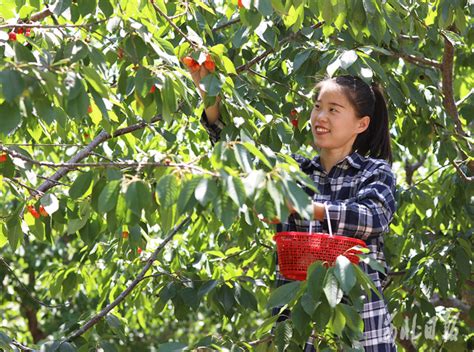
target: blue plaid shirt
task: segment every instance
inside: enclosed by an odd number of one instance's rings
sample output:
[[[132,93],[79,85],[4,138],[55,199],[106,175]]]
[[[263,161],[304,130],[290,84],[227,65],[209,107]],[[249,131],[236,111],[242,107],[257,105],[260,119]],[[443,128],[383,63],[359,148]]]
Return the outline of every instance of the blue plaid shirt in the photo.
[[[370,251],[368,255],[379,262],[388,273],[388,269],[383,252],[383,235],[389,231],[389,226],[396,208],[396,203],[394,198],[396,178],[387,162],[383,160],[363,157],[355,151],[340,161],[327,173],[321,165],[319,155],[311,160],[298,155],[292,155],[299,165],[301,170],[313,180],[319,192],[315,193],[308,189],[304,189],[312,196],[314,202],[321,202],[327,205],[333,233],[340,235],[359,238],[365,241]],[[371,298],[366,298],[361,315],[364,322],[364,334],[357,347],[361,347],[370,352],[396,351],[395,345],[391,328],[391,316],[385,300],[373,294]],[[310,221],[302,219],[295,213],[285,221],[277,225],[276,232],[287,231],[298,231],[309,232]],[[208,133],[212,144],[216,143],[224,126],[223,122],[219,120],[214,124],[209,124],[204,111],[200,120]],[[386,275],[374,270],[361,261],[360,266],[372,279],[379,292],[383,295],[382,288]],[[312,224],[313,232],[328,232],[327,221],[322,222],[315,220]],[[290,282],[280,275],[277,262],[276,269],[276,280],[277,286]],[[313,344],[313,338],[309,338],[303,351],[315,351]],[[279,316],[279,321],[286,319],[290,316],[291,312],[287,310]],[[273,314],[278,314],[280,308],[273,308]]]

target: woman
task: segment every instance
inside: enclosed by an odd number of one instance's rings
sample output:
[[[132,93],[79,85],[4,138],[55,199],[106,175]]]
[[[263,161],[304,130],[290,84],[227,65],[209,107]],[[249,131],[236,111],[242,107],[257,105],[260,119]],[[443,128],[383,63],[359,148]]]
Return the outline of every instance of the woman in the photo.
[[[392,160],[387,106],[381,90],[375,85],[370,86],[358,77],[347,76],[324,79],[317,84],[314,105],[311,114],[311,129],[318,154],[313,160],[296,155],[292,155],[302,170],[314,181],[319,193],[312,194],[314,215],[312,227],[314,232],[328,232],[327,221],[331,221],[334,234],[358,238],[365,241],[370,251],[369,256],[378,261],[388,270],[383,254],[383,234],[388,232],[390,223],[396,208],[394,196],[396,179],[390,167]],[[360,345],[367,351],[397,351],[390,324],[391,318],[385,300],[374,294],[370,298],[366,297],[361,315],[364,323],[364,330]],[[201,122],[208,132],[212,142],[216,142],[224,125],[219,116],[219,97],[214,105],[205,109],[201,118]],[[289,203],[292,214],[287,220],[277,225],[277,231],[299,231],[308,232],[310,222],[298,216]],[[361,262],[360,266],[368,274],[383,297],[382,283],[386,276]],[[200,79],[207,74],[207,70],[202,66],[199,71],[192,73],[193,80],[198,88]],[[279,274],[277,265],[277,287],[288,282]],[[304,351],[315,351],[311,339],[305,345]],[[279,321],[287,319],[291,313],[287,310],[280,315]],[[329,207],[329,219],[326,219],[325,206]],[[280,308],[275,308],[272,314],[278,314]],[[205,93],[199,88],[200,95],[204,98]]]

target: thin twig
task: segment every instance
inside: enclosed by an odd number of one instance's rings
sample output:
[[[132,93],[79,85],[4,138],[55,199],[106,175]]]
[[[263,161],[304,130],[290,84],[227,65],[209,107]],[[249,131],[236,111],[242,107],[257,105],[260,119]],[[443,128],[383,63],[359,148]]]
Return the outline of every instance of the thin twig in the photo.
[[[188,38],[184,32],[173,22],[171,18],[166,15],[154,2],[155,1],[151,1],[151,3],[154,8],[161,16],[165,18],[175,31],[176,31],[188,42],[189,42],[192,47],[196,50],[199,48],[199,45]]]
[[[13,345],[20,349],[22,351],[35,351],[35,349],[30,348],[22,344],[15,340],[12,340],[11,343]]]
[[[25,184],[20,181],[13,178],[4,177],[5,180],[12,182],[28,190],[31,196],[34,196],[39,193],[33,188]],[[44,194],[45,193],[41,193],[40,196],[43,196]]]
[[[157,258],[168,242],[184,227],[191,221],[190,217],[186,217],[180,224],[176,225],[170,233],[156,249],[147,261],[147,262],[141,271],[128,287],[112,302],[105,307],[97,314],[88,321],[82,326],[62,341],[63,342],[70,341],[82,335],[95,325],[103,318],[114,308],[120,304],[140,282]]]
[[[262,74],[261,74],[250,68],[248,70],[249,72],[258,76],[270,82],[277,84],[286,88],[287,90],[292,92],[298,95],[302,98],[304,99],[308,99],[304,94],[291,88],[287,85],[272,79]]]
[[[404,59],[404,60],[414,64],[419,65],[437,68],[437,69],[441,69],[443,65],[439,62],[435,60],[425,58],[416,56],[415,55],[397,52],[391,51],[393,52],[391,52],[393,56],[398,57]]]
[[[469,99],[472,94],[474,94],[474,88],[470,88],[472,89],[462,98],[458,101],[456,102],[456,106],[460,106],[462,104],[468,99]]]
[[[48,308],[58,308],[65,307],[69,306],[69,303],[62,304],[58,305],[50,305],[46,303],[45,303],[38,299],[32,296],[29,289],[23,284],[14,272],[13,270],[3,258],[4,257],[0,257],[0,264],[1,264],[6,267],[8,271],[12,274],[13,278],[20,284],[20,286],[32,300],[40,305],[45,307]]]
[[[81,24],[72,24],[50,25],[46,25],[37,23],[33,24],[29,23],[24,23],[8,24],[0,25],[0,29],[11,28],[32,28],[51,29],[74,28],[87,28],[107,21],[107,19],[102,19],[104,20],[100,20],[89,23]]]
[[[457,172],[461,177],[463,180],[470,183],[470,182],[474,182],[474,178],[472,175],[471,177],[467,176],[464,172],[454,160],[451,160],[451,164],[454,166],[457,171]]]
[[[261,61],[269,55],[274,52],[275,52],[275,48],[269,48],[261,54],[256,57],[248,62],[248,63],[242,65],[236,68],[236,72],[238,73],[249,70],[251,67]],[[295,37],[299,32],[295,33],[292,33],[287,37],[281,40],[278,45],[279,47],[290,41],[294,39]],[[311,26],[313,28],[311,29],[316,29],[324,25],[325,21],[321,21]]]
[[[252,341],[247,343],[251,346],[255,346],[271,341],[273,337],[270,335],[268,336],[267,336],[258,340]]]
[[[230,20],[227,22],[212,29],[212,32],[217,32],[227,27],[240,22],[240,18],[238,16],[237,18]]]
[[[218,176],[218,174],[186,163],[177,163],[155,162],[136,162],[132,161],[114,162],[81,163],[76,163],[70,162],[62,163],[44,162],[35,160],[7,148],[0,146],[0,151],[6,152],[13,158],[17,158],[39,166],[46,166],[52,168],[62,168],[75,169],[84,167],[103,168],[131,168],[154,167],[169,167],[194,170],[204,174],[208,174],[214,176]],[[41,192],[29,187],[25,185],[21,185],[31,190],[34,194]]]

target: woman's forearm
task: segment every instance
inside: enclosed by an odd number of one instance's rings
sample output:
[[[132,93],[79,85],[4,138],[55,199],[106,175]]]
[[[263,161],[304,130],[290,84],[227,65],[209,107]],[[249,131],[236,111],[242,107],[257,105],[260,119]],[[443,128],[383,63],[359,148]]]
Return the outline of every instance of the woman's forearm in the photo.
[[[205,107],[205,111],[208,122],[212,124],[216,122],[220,118],[219,108],[220,100],[222,99],[218,95],[214,104],[208,107]],[[192,73],[192,78],[194,83],[197,88],[198,92],[203,100],[204,100],[206,96],[206,92],[200,88],[200,83],[201,79],[207,75],[208,71],[202,66],[199,71]]]

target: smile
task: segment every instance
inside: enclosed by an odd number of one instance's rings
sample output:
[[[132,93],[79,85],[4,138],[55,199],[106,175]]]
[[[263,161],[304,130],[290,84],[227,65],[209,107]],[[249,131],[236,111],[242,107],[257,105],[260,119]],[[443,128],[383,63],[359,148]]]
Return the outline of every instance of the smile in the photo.
[[[315,130],[317,134],[321,134],[328,133],[331,131],[327,129],[322,127],[316,127]]]

